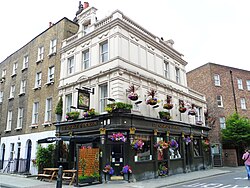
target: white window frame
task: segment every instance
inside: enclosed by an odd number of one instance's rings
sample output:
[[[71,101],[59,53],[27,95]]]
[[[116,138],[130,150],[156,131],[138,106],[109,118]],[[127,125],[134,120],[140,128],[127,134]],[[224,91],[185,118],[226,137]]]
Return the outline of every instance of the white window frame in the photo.
[[[17,129],[18,129],[22,128],[23,124],[23,112],[24,108],[20,107],[19,106],[18,111],[17,125]]]
[[[214,85],[217,86],[221,86],[220,79],[220,75],[216,74],[214,76]]]
[[[54,39],[50,41],[50,55],[56,53],[56,49],[57,41],[58,40]]]
[[[100,44],[100,62],[103,63],[107,62],[109,59],[109,53],[108,40],[105,41],[101,43]],[[107,48],[104,48],[105,47]]]
[[[42,47],[38,47],[38,50],[37,61],[40,61],[44,59],[44,46],[40,46]]]
[[[52,118],[52,98],[47,98],[46,100],[45,115],[45,122],[51,122]]]
[[[50,82],[54,82],[54,74],[55,68],[56,67],[52,66],[48,68],[48,81],[46,82],[52,83]]]
[[[101,85],[99,86],[100,96],[100,110],[101,114],[103,112],[105,112],[105,106],[107,105],[108,89],[108,85],[106,84]]]
[[[70,112],[71,111],[71,107],[73,102],[73,96],[71,92],[69,95],[68,93],[65,97],[65,102],[66,106],[65,104],[66,110],[66,112]]]
[[[12,75],[16,75],[17,73],[18,63],[16,61],[13,65],[13,68]]]
[[[27,54],[25,57],[24,55],[23,62],[23,69],[29,68],[28,67],[29,58]]]
[[[179,83],[180,83],[180,69],[177,67],[175,67],[175,68],[176,82]]]
[[[195,107],[196,113],[195,117],[196,123],[198,121],[202,121],[202,114],[201,116],[202,112],[202,108],[197,106]]]
[[[85,49],[82,53],[82,69],[85,70],[83,69],[88,69],[90,66],[90,53],[88,48],[86,51]]]
[[[0,103],[4,102],[3,101],[3,91],[0,91]]]
[[[225,117],[219,117],[220,129],[225,129],[226,127],[226,122]]]
[[[20,94],[24,94],[26,89],[26,80],[21,80],[20,89]]]
[[[6,69],[3,69],[2,72],[2,77],[3,79],[6,75],[6,71],[7,73]]]
[[[12,121],[12,110],[10,110],[8,111],[7,122],[6,129],[7,131],[11,131]]]
[[[242,110],[246,110],[247,109],[246,104],[246,99],[245,98],[241,98],[240,100],[241,108]]]
[[[169,73],[170,75],[169,66],[169,62],[165,60],[164,61],[164,76],[165,78],[169,78],[170,77]]]
[[[247,90],[250,91],[250,80],[246,80]]]
[[[218,107],[223,107],[223,100],[221,95],[217,95],[216,98]],[[218,99],[218,97],[219,97],[219,98]]]
[[[10,157],[9,158],[11,161],[14,160],[14,152],[15,154],[14,150],[15,144],[14,143],[10,143]]]
[[[35,88],[40,88],[42,84],[41,82],[42,80],[42,72],[37,72],[39,73],[36,73]]]
[[[237,79],[238,89],[243,90],[243,84],[242,79],[237,78],[239,79]]]
[[[39,102],[34,102],[33,104],[32,119],[32,124],[34,125],[38,124],[39,113],[38,115],[39,111]]]
[[[74,63],[75,59],[74,56],[72,56],[68,58],[67,61],[67,65],[68,75],[70,75],[74,73],[74,67],[75,61]]]
[[[15,85],[11,85],[10,91],[10,95],[9,98],[14,98],[15,94]]]

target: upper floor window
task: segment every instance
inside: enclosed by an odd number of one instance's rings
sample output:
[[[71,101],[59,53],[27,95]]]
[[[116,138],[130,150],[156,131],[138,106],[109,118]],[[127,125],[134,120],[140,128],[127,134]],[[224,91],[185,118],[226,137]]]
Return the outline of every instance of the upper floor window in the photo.
[[[220,86],[221,85],[220,80],[220,75],[216,74],[214,76],[214,82],[215,86]]]
[[[100,44],[100,59],[102,63],[108,61],[108,41],[106,41]]]
[[[243,90],[243,86],[242,79],[237,79],[238,86],[238,90],[239,89]]]
[[[176,67],[175,69],[176,75],[176,82],[179,83],[180,83],[180,69]]]
[[[13,68],[12,75],[16,75],[17,73],[18,63],[16,61],[13,65]]]
[[[39,61],[43,60],[44,56],[44,47],[42,46],[38,48],[38,52],[37,61]]]
[[[45,113],[45,122],[51,122],[52,112],[52,98],[47,98],[46,101],[46,106],[45,110],[46,108]]]
[[[6,69],[3,69],[2,72],[2,77],[3,79],[6,75]]]
[[[3,91],[0,91],[0,103],[4,102],[3,101]]]
[[[26,80],[22,80],[21,82],[20,89],[20,94],[25,93],[25,92],[26,88],[25,90],[26,86]]]
[[[36,73],[36,79],[35,84],[35,88],[40,88],[41,86],[42,73],[41,72],[37,72],[39,73]]]
[[[240,100],[241,104],[241,109],[245,110],[246,108],[246,102],[245,98],[241,98]]]
[[[70,112],[71,111],[72,101],[72,94],[69,94],[65,96],[66,102],[65,100],[66,108],[66,112]]]
[[[55,67],[53,66],[51,67],[49,67],[48,70],[48,82],[53,82],[54,80],[54,73]]]
[[[29,58],[27,54],[25,57],[24,55],[23,62],[23,69],[28,68],[28,64]]]
[[[217,103],[218,107],[223,107],[223,104],[222,97],[223,96],[219,95],[217,97]]]
[[[10,146],[10,158],[9,156],[10,160],[13,160],[14,158],[14,154],[15,150],[14,147],[14,143],[11,143]]]
[[[226,127],[225,117],[220,117],[219,120],[220,124],[220,128],[223,129],[227,128]]]
[[[197,106],[196,106],[195,110],[196,108],[196,113],[195,118],[196,122],[201,122],[202,120],[202,108]]]
[[[50,41],[50,50],[49,53],[50,51],[49,55],[50,54],[56,53],[56,47],[57,41],[58,40],[54,39]]]
[[[248,90],[250,91],[250,80],[248,80],[246,81],[247,89]]]
[[[12,120],[12,111],[10,111],[12,110],[8,111],[7,122],[6,130],[10,131],[11,130]]]
[[[101,85],[99,86],[100,96],[100,112],[104,112],[105,110],[105,108],[107,104],[108,90],[107,84],[103,84],[105,85]]]
[[[82,52],[82,65],[83,69],[86,69],[90,67],[89,52],[89,50],[86,50]]]
[[[169,72],[170,74],[169,69],[169,62],[168,62],[164,60],[164,74],[165,78],[169,78]]]
[[[34,102],[33,105],[32,120],[32,124],[38,124],[38,114],[39,106],[39,102]]]
[[[68,75],[72,74],[73,72],[74,74],[74,56],[73,56],[69,58],[68,59]]]
[[[23,108],[18,108],[18,113],[17,124],[17,128],[22,128],[23,122]]]
[[[14,98],[15,92],[15,85],[12,85],[10,89],[10,98]]]

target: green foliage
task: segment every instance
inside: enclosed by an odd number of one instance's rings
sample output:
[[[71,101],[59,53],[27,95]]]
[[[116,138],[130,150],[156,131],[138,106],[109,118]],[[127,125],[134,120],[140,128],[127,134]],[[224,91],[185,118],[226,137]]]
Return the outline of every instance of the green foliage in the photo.
[[[63,111],[63,101],[61,96],[58,102],[55,110],[55,114],[62,115]]]
[[[116,103],[107,104],[106,108],[104,109],[108,112],[111,112],[116,109],[124,109],[131,110],[132,109],[132,105],[130,104],[125,103],[121,102],[114,102]]]
[[[80,114],[81,113],[77,111],[73,111],[71,112],[67,112],[66,115],[66,119],[71,119],[75,120],[78,119],[78,118]]]
[[[159,111],[159,115],[161,119],[163,119],[167,120],[171,119],[170,113],[165,111]]]
[[[248,118],[242,117],[239,114],[235,113],[233,114],[227,118],[226,123],[226,129],[223,129],[222,132],[222,142],[225,144],[229,144],[234,146],[237,147],[243,148],[250,145],[250,121]]]
[[[51,145],[47,145],[49,146],[45,148],[40,145],[38,145],[38,148],[36,154],[36,164],[38,168],[38,171],[41,171],[43,168],[48,167],[54,167],[55,155],[55,146],[53,144],[49,144]]]

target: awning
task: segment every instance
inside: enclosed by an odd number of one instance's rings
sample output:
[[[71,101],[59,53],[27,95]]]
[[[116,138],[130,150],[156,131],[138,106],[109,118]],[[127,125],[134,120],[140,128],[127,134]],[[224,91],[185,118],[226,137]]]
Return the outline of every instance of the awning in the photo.
[[[38,140],[38,142],[39,144],[44,143],[51,143],[57,141],[76,141],[84,143],[87,143],[92,142],[100,138],[98,137],[100,136],[94,135],[96,136],[66,136],[54,137],[50,137]]]

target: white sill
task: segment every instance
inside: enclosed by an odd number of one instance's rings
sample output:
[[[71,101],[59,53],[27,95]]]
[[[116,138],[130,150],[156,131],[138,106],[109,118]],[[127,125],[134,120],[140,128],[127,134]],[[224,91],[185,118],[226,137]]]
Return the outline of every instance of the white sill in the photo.
[[[36,90],[41,89],[41,86],[37,86],[39,87],[34,87],[33,90]]]
[[[23,93],[19,93],[18,95],[21,96],[25,95],[24,91]]]
[[[36,63],[38,64],[43,62],[43,59],[39,59],[41,60],[37,60]]]
[[[33,129],[34,128],[38,128],[38,125],[36,124],[31,124],[33,125],[28,126]]]
[[[43,125],[43,127],[51,126],[53,124],[50,122],[45,122],[41,125]]]
[[[16,73],[15,73],[10,76],[13,77],[17,75]]]
[[[5,133],[10,132],[11,132],[10,128],[9,130],[4,130]]]
[[[48,54],[48,56],[49,58],[56,55],[56,52],[55,52]]]
[[[21,70],[22,72],[28,69],[28,67],[26,67]]]
[[[51,81],[44,84],[48,86],[49,85],[53,85],[54,83],[54,81]]]
[[[15,128],[15,132],[16,131],[22,130],[22,127],[18,127],[20,128]]]
[[[10,98],[7,99],[10,100],[14,99],[14,97],[10,97]]]

